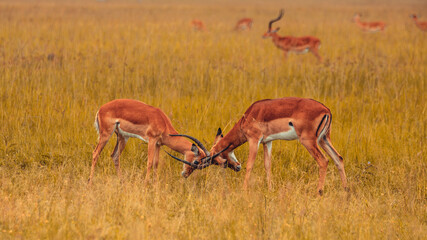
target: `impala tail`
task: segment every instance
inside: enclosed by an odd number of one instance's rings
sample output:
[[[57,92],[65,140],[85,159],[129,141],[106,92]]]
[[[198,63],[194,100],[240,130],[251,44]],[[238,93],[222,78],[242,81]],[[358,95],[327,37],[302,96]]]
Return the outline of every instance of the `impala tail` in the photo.
[[[99,124],[98,113],[97,111],[94,123],[94,126],[98,134],[98,136],[100,131]]]

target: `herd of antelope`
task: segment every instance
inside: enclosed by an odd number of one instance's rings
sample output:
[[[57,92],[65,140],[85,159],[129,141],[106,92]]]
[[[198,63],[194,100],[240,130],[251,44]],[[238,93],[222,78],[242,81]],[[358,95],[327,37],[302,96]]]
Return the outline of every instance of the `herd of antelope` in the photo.
[[[271,172],[272,140],[298,140],[316,161],[319,169],[319,177],[317,193],[322,196],[324,187],[327,168],[329,161],[319,148],[324,150],[337,167],[344,189],[348,190],[343,158],[333,146],[330,137],[332,118],[331,112],[325,105],[312,99],[290,97],[277,99],[266,99],[253,103],[225,136],[219,127],[213,145],[209,151],[197,138],[188,135],[180,134],[176,131],[167,115],[160,109],[136,100],[126,99],[118,99],[107,103],[100,107],[95,118],[95,126],[99,135],[98,143],[93,153],[91,170],[88,182],[92,182],[96,163],[102,150],[115,132],[117,139],[117,143],[111,155],[119,177],[121,176],[120,165],[120,156],[129,138],[137,138],[147,143],[148,147],[148,155],[147,170],[145,181],[149,181],[152,169],[155,173],[158,166],[161,146],[165,145],[171,149],[183,155],[183,160],[165,151],[170,156],[183,164],[182,176],[186,178],[195,170],[199,170],[214,165],[232,169],[237,172],[241,170],[241,164],[234,154],[234,150],[246,142],[250,145],[243,188],[247,190],[250,176],[260,144],[263,146],[264,160],[268,189],[271,189]],[[283,50],[286,58],[288,52],[312,52],[318,60],[323,61],[318,52],[320,40],[312,36],[302,37],[282,37],[277,34],[279,28],[272,29],[272,24],[283,17],[283,10],[281,10],[278,17],[270,21],[268,25],[268,30],[262,37],[267,38],[271,37],[274,43],[279,49]],[[360,22],[360,14],[356,14],[353,19],[360,28],[366,31],[383,31],[386,25],[382,22]],[[239,31],[252,29],[253,20],[249,18],[244,18],[237,23],[234,30]],[[416,15],[411,15],[417,26],[423,31],[427,31],[427,22],[419,22]],[[203,22],[199,20],[193,20],[192,24],[195,30],[206,30]]]
[[[298,37],[288,36],[281,37],[277,33],[279,28],[272,30],[272,24],[280,20],[283,16],[284,11],[280,10],[279,16],[277,18],[270,21],[268,27],[268,31],[264,33],[263,38],[271,38],[276,47],[280,49],[284,52],[284,58],[287,59],[289,52],[293,52],[301,54],[311,52],[316,57],[319,62],[322,62],[322,59],[318,52],[321,44],[320,40],[313,36]],[[386,27],[385,23],[381,21],[375,22],[362,22],[360,19],[362,14],[356,13],[353,18],[353,22],[362,30],[366,32],[373,32],[384,31]],[[239,31],[250,30],[253,24],[253,18],[244,18],[239,20],[234,28],[235,31]],[[195,31],[205,31],[206,29],[205,24],[200,19],[195,19],[190,22]],[[417,15],[413,14],[409,16],[411,17],[418,28],[423,31],[427,31],[427,22],[419,21]]]

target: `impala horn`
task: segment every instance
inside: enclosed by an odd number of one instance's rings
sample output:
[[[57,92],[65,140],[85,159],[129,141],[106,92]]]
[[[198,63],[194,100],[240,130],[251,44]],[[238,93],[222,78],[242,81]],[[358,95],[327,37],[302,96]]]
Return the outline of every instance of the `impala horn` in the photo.
[[[212,160],[218,156],[223,152],[228,149],[231,145],[231,144],[229,145],[221,151],[211,157],[212,156],[205,157],[207,158],[202,159],[203,164],[199,165],[192,163],[191,163],[187,161],[174,156],[168,152],[164,150],[169,156],[177,160],[178,161],[188,165],[195,169],[203,169],[211,165],[211,160]]]
[[[273,23],[278,21],[282,18],[284,11],[285,10],[281,9],[279,15],[276,19],[271,20],[269,23],[269,32],[271,31],[272,25]]]
[[[179,136],[188,138],[192,140],[203,150],[207,157],[208,156],[209,158],[210,154],[209,151],[205,148],[203,144],[197,139],[191,136],[183,134],[171,134],[168,136]]]
[[[201,160],[203,165],[207,164],[211,165],[212,164],[212,160],[219,156],[222,152],[226,151],[231,145],[230,143],[226,148],[223,149],[219,152],[210,157],[207,157]]]
[[[178,161],[191,166],[192,167],[197,169],[198,167],[198,165],[191,163],[185,160],[183,160],[179,158],[174,156],[168,152],[164,150],[169,156],[177,160]]]

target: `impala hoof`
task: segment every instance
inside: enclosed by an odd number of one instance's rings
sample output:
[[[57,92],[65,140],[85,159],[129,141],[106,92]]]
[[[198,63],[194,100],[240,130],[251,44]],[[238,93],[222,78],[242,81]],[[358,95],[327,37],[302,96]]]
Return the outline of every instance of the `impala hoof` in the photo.
[[[239,166],[236,166],[235,171],[238,172],[241,170],[241,165],[237,165]]]

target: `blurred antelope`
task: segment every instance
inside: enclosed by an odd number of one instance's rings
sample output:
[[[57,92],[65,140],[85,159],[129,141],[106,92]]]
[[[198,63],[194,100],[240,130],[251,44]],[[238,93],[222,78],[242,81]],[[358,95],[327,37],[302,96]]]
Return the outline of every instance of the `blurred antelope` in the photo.
[[[159,155],[160,147],[164,145],[184,155],[184,160],[180,159],[168,154],[177,160],[196,169],[201,169],[209,165],[199,164],[199,161],[210,161],[219,155],[211,156],[201,142],[191,136],[178,134],[172,125],[171,120],[159,109],[139,101],[128,99],[116,99],[101,106],[95,117],[95,126],[99,135],[99,141],[93,153],[91,172],[88,182],[91,183],[93,176],[97,160],[101,152],[113,134],[117,134],[117,143],[111,156],[114,162],[118,176],[121,177],[120,164],[120,155],[124,149],[129,138],[137,138],[148,143],[148,156],[147,171],[145,181],[149,179],[151,168],[156,172],[159,161]],[[198,146],[185,139],[187,138],[193,140]],[[188,177],[185,172],[181,172],[184,177]]]
[[[249,18],[242,18],[244,19],[240,19],[237,23],[234,29],[235,31],[239,31],[250,30],[252,26],[253,22],[253,19]]]
[[[359,28],[360,28],[365,31],[369,32],[373,32],[382,31],[385,29],[386,25],[385,23],[381,21],[377,22],[361,22],[360,20],[361,14],[357,13],[356,13],[353,18],[353,20]]]
[[[247,188],[250,176],[260,143],[263,144],[264,152],[264,164],[267,176],[267,180],[268,188],[271,189],[271,167],[272,141],[277,140],[299,140],[317,162],[319,169],[318,195],[322,195],[324,186],[327,168],[328,164],[328,160],[320,150],[318,145],[331,157],[338,169],[344,188],[348,190],[343,158],[332,145],[330,135],[332,116],[331,111],[321,103],[311,99],[292,97],[287,98],[273,99],[267,99],[255,102],[247,109],[243,116],[225,136],[222,135],[221,129],[219,129],[216,137],[214,146],[210,150],[211,154],[219,153],[222,148],[229,147],[218,156],[215,160],[217,164],[225,164],[233,170],[238,171],[242,168],[234,153],[234,149],[247,142],[249,143],[249,154],[246,166],[246,174],[243,187]]]
[[[198,31],[205,31],[206,29],[206,28],[204,24],[201,20],[195,19],[194,18],[191,22],[191,26],[193,27],[193,30]]]
[[[413,19],[416,26],[423,31],[427,31],[427,21],[419,21],[417,15],[413,14],[410,17]]]
[[[284,51],[285,60],[287,57],[289,52],[294,52],[302,54],[310,51],[317,58],[319,62],[322,62],[322,59],[318,52],[321,43],[319,39],[313,36],[297,37],[288,36],[282,37],[277,34],[277,33],[280,28],[276,28],[275,30],[272,30],[272,23],[279,21],[282,17],[284,12],[282,8],[277,18],[270,21],[268,27],[268,32],[264,33],[263,38],[267,38],[271,37],[273,42],[276,46],[278,48]]]

